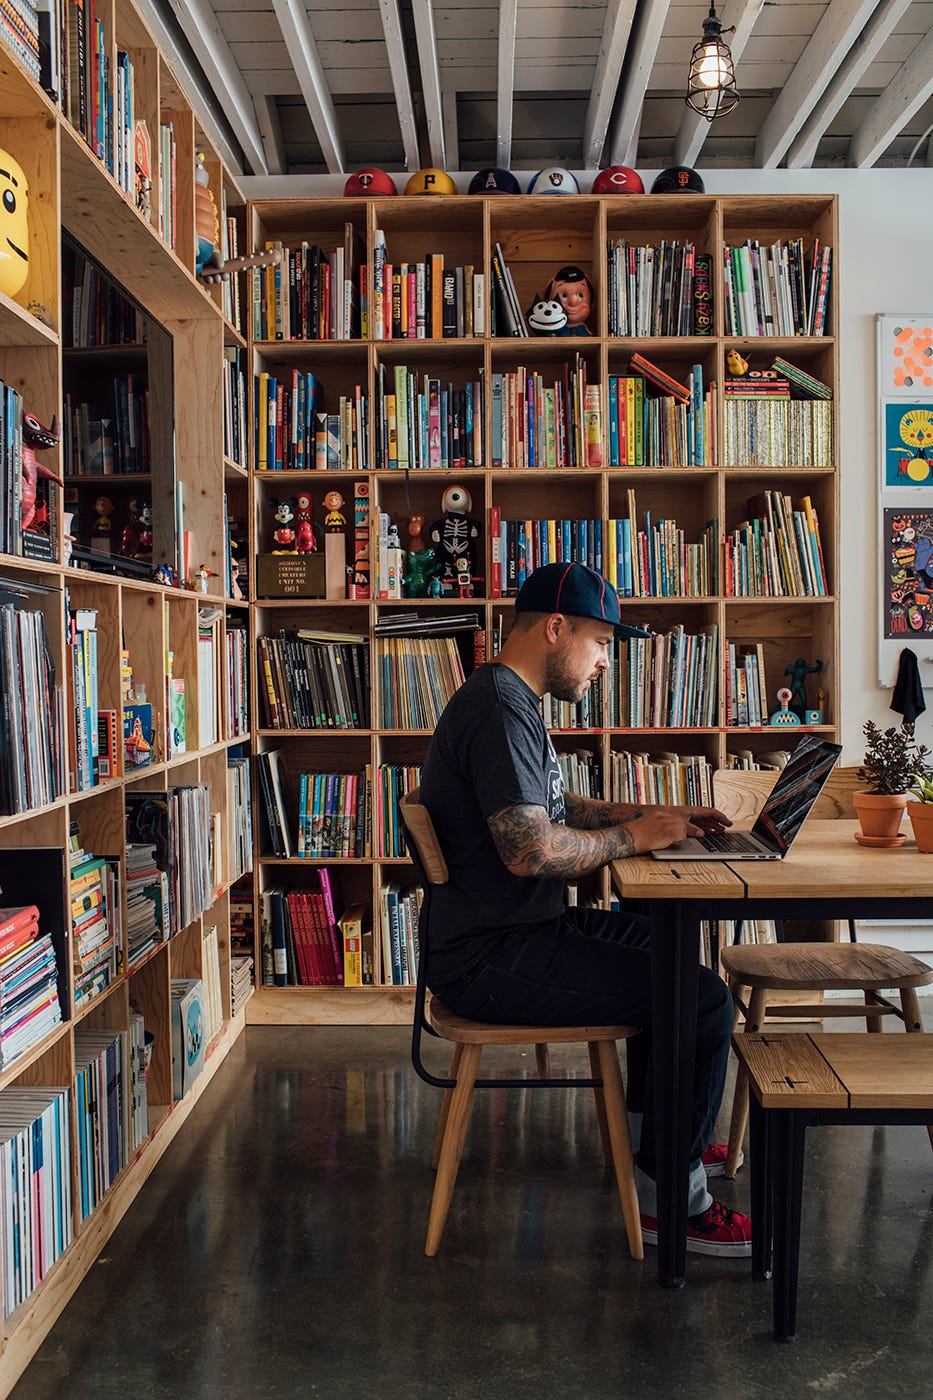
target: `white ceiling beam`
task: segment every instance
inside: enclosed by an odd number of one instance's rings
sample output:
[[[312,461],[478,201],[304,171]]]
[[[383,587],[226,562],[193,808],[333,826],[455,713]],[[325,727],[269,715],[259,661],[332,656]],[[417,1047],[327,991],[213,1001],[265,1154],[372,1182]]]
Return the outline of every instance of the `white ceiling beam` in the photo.
[[[585,119],[583,147],[583,168],[588,169],[597,168],[604,147],[635,12],[636,0],[609,0],[607,8],[592,90]]]
[[[409,79],[402,26],[397,0],[379,0],[381,17],[403,146],[406,170],[418,170],[420,162],[416,120]]]
[[[735,33],[727,36],[735,68],[737,89],[741,95],[742,85],[739,61],[767,0],[729,0],[721,15],[724,30],[734,27]],[[683,114],[675,143],[675,164],[693,167],[714,123],[701,116],[685,104]],[[685,52],[684,75],[684,91],[686,88],[690,55]],[[697,32],[695,43],[700,41],[702,34]]]
[[[849,153],[849,165],[860,168],[871,167],[892,141],[933,93],[933,30],[930,30],[919,42],[907,60],[873,105],[865,119],[853,135]]]
[[[265,95],[254,103],[269,175],[283,175],[287,173],[288,167],[282,130],[275,98],[270,95]]]
[[[646,91],[669,6],[669,0],[641,0],[629,45],[622,101],[611,138],[608,164],[615,165],[634,166],[642,111]]]
[[[242,149],[243,156],[254,174],[267,174],[260,132],[256,122],[252,99],[213,11],[206,0],[169,0],[171,8],[210,86],[209,94],[204,93],[202,83],[177,45],[160,15],[155,0],[141,0],[137,8],[179,80],[185,87],[205,128],[218,147],[218,151],[234,170],[240,171],[242,161],[231,152],[228,140],[211,116],[210,103],[217,103]]]
[[[857,85],[896,25],[910,7],[912,0],[882,0],[866,27],[853,46],[787,152],[786,162],[787,168],[810,168],[815,159],[820,139]]]
[[[508,169],[510,165],[512,140],[516,33],[518,0],[499,0],[498,60],[497,67],[497,146],[496,163],[499,168]]]
[[[432,166],[446,171],[446,153],[439,67],[432,4],[432,0],[411,0],[427,125],[429,151]]]
[[[273,0],[273,7],[310,116],[329,173],[344,173],[345,160],[337,123],[336,113],[303,0]]]
[[[755,165],[761,169],[776,168],[828,86],[832,78],[870,18],[878,0],[832,0],[761,127],[756,144]]]

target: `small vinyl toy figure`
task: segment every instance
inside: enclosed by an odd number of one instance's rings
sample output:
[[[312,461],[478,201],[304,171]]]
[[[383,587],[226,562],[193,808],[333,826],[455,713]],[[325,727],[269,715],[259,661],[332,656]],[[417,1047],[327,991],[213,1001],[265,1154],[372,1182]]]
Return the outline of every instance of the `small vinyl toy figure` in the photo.
[[[152,518],[151,506],[147,502],[143,501],[138,504],[139,516],[139,537],[135,557],[145,561],[151,560],[153,547]]]
[[[328,533],[338,533],[344,529],[346,522],[341,510],[345,500],[338,491],[333,490],[326,493],[323,499],[323,503],[327,510],[324,521],[325,528]]]
[[[401,550],[402,548],[398,525],[394,523],[390,523],[388,527],[386,543],[386,548]]]
[[[563,336],[571,334],[568,324],[567,314],[561,302],[556,299],[541,299],[535,300],[527,315],[528,328],[537,336]]]
[[[300,493],[297,498],[297,524],[296,543],[297,553],[302,554],[316,552],[318,547],[315,533],[312,498],[308,493]]]
[[[109,496],[101,495],[96,499],[94,509],[98,513],[91,531],[98,539],[109,539],[111,532],[111,519],[114,509],[113,501]]]
[[[470,494],[464,486],[452,485],[445,490],[442,497],[443,518],[432,523],[430,538],[440,565],[439,576],[445,589],[452,592],[456,589],[461,597],[472,597],[472,587],[476,574],[476,542],[480,533],[480,523],[468,515],[473,505]]]
[[[230,592],[232,600],[240,602],[243,598],[243,594],[238,581],[240,566],[235,557],[231,554],[230,563]]]
[[[195,572],[193,579],[195,591],[203,594],[207,594],[209,590],[209,579],[219,577],[215,572],[208,569],[206,565],[202,563]]]
[[[558,300],[566,313],[568,324],[568,334],[580,336],[591,334],[585,324],[593,309],[594,292],[592,282],[579,267],[568,265],[561,268],[552,279],[545,291],[545,301]]]
[[[769,724],[774,727],[792,727],[799,726],[801,722],[799,717],[788,707],[792,697],[792,691],[786,687],[782,687],[776,693],[781,706],[781,710],[771,713]]]
[[[803,657],[798,657],[793,664],[785,668],[784,675],[791,678],[791,691],[790,707],[794,712],[800,721],[804,720],[808,706],[805,679],[808,674],[819,674],[823,668],[823,663],[820,659],[812,666],[808,666]]]
[[[140,525],[140,502],[134,498],[128,502],[128,519],[122,528],[120,544],[118,550],[119,555],[126,558],[134,558],[139,545]]]
[[[731,376],[738,377],[743,377],[748,371],[749,367],[749,363],[736,348],[728,350],[726,357],[726,365]]]
[[[63,485],[61,478],[45,465],[37,462],[35,451],[54,447],[60,441],[61,429],[57,416],[53,416],[51,427],[47,428],[31,413],[25,412],[22,417],[22,496],[21,511],[23,528],[27,528],[32,524],[36,505],[37,484],[40,479],[47,479]]]
[[[427,547],[422,535],[425,519],[424,515],[414,514],[409,517],[407,528],[409,536],[409,543],[408,548],[410,552],[418,552],[423,550]]]
[[[420,515],[412,515],[408,521],[409,547],[405,557],[405,572],[402,580],[405,597],[422,597],[429,596],[429,590],[441,568],[435,550],[426,544],[421,532],[424,524],[424,517]]]
[[[280,501],[273,499],[269,501],[273,509],[276,528],[273,532],[273,538],[277,547],[271,551],[275,554],[296,552],[295,546],[296,532],[293,527],[294,515],[292,504],[288,501]]]

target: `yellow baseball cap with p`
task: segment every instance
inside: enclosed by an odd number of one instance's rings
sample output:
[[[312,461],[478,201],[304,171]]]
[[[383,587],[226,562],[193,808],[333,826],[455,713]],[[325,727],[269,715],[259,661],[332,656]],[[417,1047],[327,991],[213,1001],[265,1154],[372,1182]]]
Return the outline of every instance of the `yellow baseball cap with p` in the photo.
[[[450,176],[445,172],[436,168],[423,168],[414,174],[408,181],[405,188],[405,195],[456,195],[456,187]]]

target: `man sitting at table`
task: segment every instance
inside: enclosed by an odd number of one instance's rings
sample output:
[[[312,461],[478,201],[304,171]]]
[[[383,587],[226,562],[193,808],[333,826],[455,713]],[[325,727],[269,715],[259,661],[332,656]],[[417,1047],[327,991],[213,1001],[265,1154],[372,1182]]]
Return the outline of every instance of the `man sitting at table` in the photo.
[[[545,692],[562,701],[577,703],[598,675],[608,669],[612,638],[636,631],[621,624],[618,597],[610,582],[580,563],[544,565],[529,576],[517,594],[513,629],[495,660],[476,669],[444,709],[423,767],[421,794],[436,829],[449,871],[449,882],[432,893],[429,987],[456,1014],[484,1022],[535,1025],[624,1024],[645,1027],[645,1033],[628,1041],[627,1101],[633,1130],[644,1239],[657,1243],[650,1052],[651,1000],[648,919],[564,904],[565,881],[586,875],[612,862],[730,825],[715,808],[616,804],[565,793],[557,758],[541,714],[540,701]],[[722,1174],[726,1147],[709,1143],[722,1098],[733,1020],[732,999],[722,979],[708,968],[700,968],[686,1249],[697,1254],[749,1256],[752,1227],[749,1218],[712,1200],[706,1178]]]

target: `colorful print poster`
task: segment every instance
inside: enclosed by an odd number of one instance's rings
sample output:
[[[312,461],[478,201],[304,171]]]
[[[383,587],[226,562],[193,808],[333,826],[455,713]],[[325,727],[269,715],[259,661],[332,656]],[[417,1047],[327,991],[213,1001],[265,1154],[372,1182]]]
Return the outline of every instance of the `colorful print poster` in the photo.
[[[882,404],[884,414],[883,437],[883,461],[882,482],[884,487],[933,487],[933,398],[923,402],[887,401]]]
[[[894,396],[918,399],[933,391],[933,312],[902,315],[882,315],[878,317],[879,331],[878,341],[879,357],[879,392],[882,399]]]
[[[905,640],[910,634],[933,633],[933,511],[884,509],[883,516],[884,578],[884,637]]]

